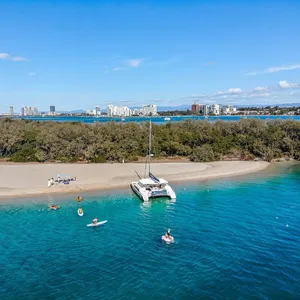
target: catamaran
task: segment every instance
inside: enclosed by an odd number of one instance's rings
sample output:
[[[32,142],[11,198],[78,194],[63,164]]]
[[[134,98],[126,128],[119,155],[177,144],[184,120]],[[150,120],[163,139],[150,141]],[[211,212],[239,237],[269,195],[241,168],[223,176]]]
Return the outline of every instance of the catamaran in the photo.
[[[153,154],[151,153],[152,135],[152,126],[150,120],[149,133],[149,144],[148,153],[145,166],[145,171],[144,178],[141,178],[138,174],[140,180],[131,183],[131,187],[134,193],[139,197],[145,202],[149,202],[150,198],[167,197],[172,199],[176,199],[176,194],[172,188],[164,178],[158,178],[151,173],[151,157]],[[145,176],[148,169],[148,177]]]

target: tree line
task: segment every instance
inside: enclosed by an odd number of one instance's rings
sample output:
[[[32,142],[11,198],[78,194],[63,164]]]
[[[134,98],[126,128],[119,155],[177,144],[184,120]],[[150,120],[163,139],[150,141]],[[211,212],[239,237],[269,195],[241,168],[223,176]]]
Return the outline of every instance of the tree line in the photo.
[[[16,162],[77,162],[81,161],[98,163],[107,162],[137,161],[140,157],[145,157],[148,147],[148,123],[119,123],[111,122],[103,124],[88,124],[73,122],[74,123],[41,122],[22,120],[0,119],[0,158]],[[257,119],[244,119],[237,122],[230,122],[218,121],[211,123],[207,121],[191,120],[175,123],[168,123],[164,125],[152,125],[153,131],[152,153],[156,157],[186,157],[193,161],[200,161],[204,162],[227,159],[252,160],[256,158],[268,161],[279,158],[292,158],[300,160],[300,122],[292,120],[281,120],[265,121]]]

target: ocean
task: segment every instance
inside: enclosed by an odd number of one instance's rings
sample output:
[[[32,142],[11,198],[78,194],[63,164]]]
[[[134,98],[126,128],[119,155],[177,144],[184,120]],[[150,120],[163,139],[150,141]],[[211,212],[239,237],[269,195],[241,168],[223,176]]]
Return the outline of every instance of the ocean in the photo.
[[[177,202],[161,199],[144,205],[129,189],[86,194],[82,203],[76,203],[75,195],[7,200],[0,200],[0,299],[189,299],[300,299],[300,164],[274,165],[273,169],[242,177],[199,182],[182,183],[173,185],[177,193]],[[161,242],[161,237],[169,227],[176,243],[168,245]],[[95,217],[109,222],[98,228],[85,227]],[[48,212],[48,203],[61,205],[61,210]],[[82,218],[77,215],[77,209],[81,205],[85,214]]]
[[[171,116],[169,121],[164,119],[166,118],[161,116],[153,117],[126,117],[124,121],[122,118],[104,117],[94,118],[96,117],[89,117],[67,116],[46,116],[44,117],[22,117],[23,119],[30,120],[39,121],[68,122],[72,122],[95,123],[105,123],[113,121],[119,123],[137,122],[138,123],[147,122],[150,120],[155,124],[163,124],[177,122],[181,122],[185,120],[206,120],[204,116]],[[281,115],[277,116],[223,116],[209,116],[207,120],[210,122],[214,122],[218,120],[227,121],[238,121],[245,118],[252,119],[273,120],[277,119],[286,120],[291,120],[300,121],[300,116],[288,116]]]

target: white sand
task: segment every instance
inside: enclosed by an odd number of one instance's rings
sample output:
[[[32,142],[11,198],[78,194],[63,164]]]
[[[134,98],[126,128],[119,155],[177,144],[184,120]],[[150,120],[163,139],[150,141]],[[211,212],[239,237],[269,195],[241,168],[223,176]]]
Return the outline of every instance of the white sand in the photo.
[[[24,196],[35,195],[76,192],[80,194],[84,191],[107,189],[122,187],[129,187],[130,182],[136,180],[137,176],[134,171],[135,169],[142,177],[144,173],[144,164],[137,163],[117,164],[46,164],[30,163],[26,164],[6,163],[0,163],[0,197]],[[165,163],[153,163],[151,166],[151,172],[158,177],[162,177],[170,182],[189,180],[202,180],[215,178],[236,176],[255,172],[266,168],[269,164],[265,162],[241,161],[220,161],[222,162],[202,163],[179,162]],[[55,185],[49,188],[47,186],[49,178],[55,178],[57,174],[74,176],[77,178],[76,182],[72,182],[68,185]]]

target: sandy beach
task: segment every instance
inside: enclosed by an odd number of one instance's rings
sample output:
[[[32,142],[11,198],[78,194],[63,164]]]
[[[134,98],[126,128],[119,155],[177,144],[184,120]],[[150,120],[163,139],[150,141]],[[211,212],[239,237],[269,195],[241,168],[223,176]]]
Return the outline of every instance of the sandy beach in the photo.
[[[6,163],[0,164],[0,198],[17,197],[35,195],[74,193],[78,192],[78,194],[87,191],[129,187],[130,182],[137,179],[136,170],[142,177],[144,173],[144,164],[140,163],[114,164],[46,164],[30,163],[26,164]],[[153,163],[151,167],[152,173],[159,177],[163,177],[171,183],[174,182],[192,180],[203,180],[215,178],[237,176],[254,172],[264,169],[269,165],[267,162],[239,161],[220,161],[222,162],[202,163],[179,162],[169,163]],[[57,174],[64,175],[68,175],[76,177],[76,182],[72,182],[68,185],[60,184],[56,184],[48,188],[48,178],[55,178]]]

